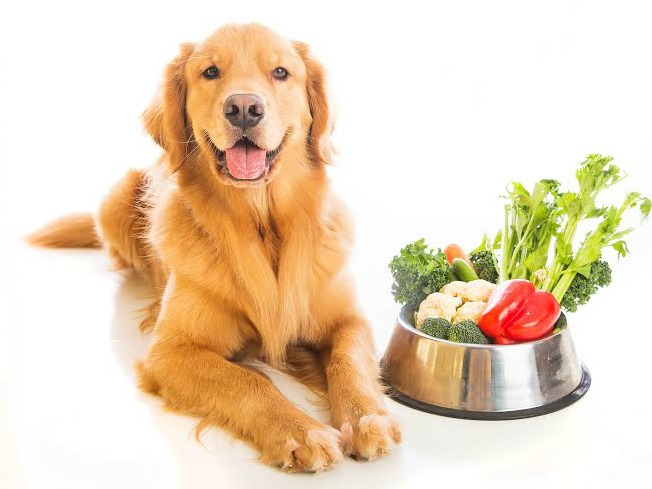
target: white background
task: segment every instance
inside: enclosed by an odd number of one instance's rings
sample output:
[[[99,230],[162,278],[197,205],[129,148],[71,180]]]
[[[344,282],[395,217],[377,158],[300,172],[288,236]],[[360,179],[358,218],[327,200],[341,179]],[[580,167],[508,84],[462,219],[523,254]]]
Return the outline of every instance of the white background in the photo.
[[[136,392],[131,364],[145,353],[149,339],[137,333],[138,308],[146,304],[147,289],[136,280],[109,273],[107,260],[98,252],[33,250],[20,242],[21,235],[67,211],[94,210],[109,186],[129,168],[150,165],[159,152],[144,134],[138,119],[158,85],[163,67],[183,41],[200,40],[225,22],[257,20],[292,38],[309,42],[330,72],[331,89],[338,114],[335,138],[340,153],[332,174],[334,186],[351,207],[359,229],[353,262],[361,302],[375,329],[379,354],[386,345],[398,307],[392,301],[387,263],[402,245],[422,236],[437,247],[455,240],[469,249],[501,223],[500,193],[511,178],[530,183],[543,176],[571,183],[575,164],[591,151],[613,155],[630,176],[622,186],[652,194],[652,34],[650,14],[644,2],[428,2],[356,3],[196,2],[178,0],[174,2],[18,2],[0,7],[0,214],[2,254],[0,276],[0,487],[304,487],[415,487],[437,485],[500,487],[649,487],[652,423],[648,412],[652,225],[643,226],[630,239],[631,256],[615,265],[614,284],[571,320],[577,350],[592,371],[594,382],[586,398],[564,411],[536,419],[496,423],[453,420],[417,412],[387,401],[404,426],[405,442],[391,457],[370,464],[347,461],[333,471],[319,476],[289,476],[256,463],[254,451],[215,429],[204,434],[204,446],[192,441],[193,420],[163,413],[157,402]],[[315,412],[299,387],[279,378],[285,393]]]

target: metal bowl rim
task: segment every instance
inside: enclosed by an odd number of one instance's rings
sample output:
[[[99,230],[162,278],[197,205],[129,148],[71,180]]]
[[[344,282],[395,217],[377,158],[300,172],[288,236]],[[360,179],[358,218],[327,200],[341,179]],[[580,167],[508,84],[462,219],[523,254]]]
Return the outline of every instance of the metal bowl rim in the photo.
[[[462,343],[434,337],[424,333],[408,322],[406,315],[407,305],[404,305],[399,312],[398,317],[398,321],[401,326],[409,331],[413,334],[416,334],[430,341],[467,348],[487,349],[488,348],[503,348],[526,347],[530,345],[534,345],[548,341],[562,334],[567,329],[568,325],[566,324],[560,327],[560,331],[552,335],[536,340],[512,344],[501,345],[497,344],[484,344]]]

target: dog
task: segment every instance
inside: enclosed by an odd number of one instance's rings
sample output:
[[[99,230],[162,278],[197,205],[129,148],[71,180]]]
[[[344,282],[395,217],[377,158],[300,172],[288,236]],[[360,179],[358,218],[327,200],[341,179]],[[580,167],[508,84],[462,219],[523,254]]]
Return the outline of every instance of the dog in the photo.
[[[385,407],[370,327],[355,300],[354,285],[345,265],[352,243],[352,227],[346,210],[329,188],[325,167],[333,160],[329,138],[332,126],[323,68],[304,43],[286,40],[260,24],[225,25],[202,43],[181,45],[179,55],[168,64],[160,92],[142,116],[146,130],[164,152],[159,162],[146,170],[130,170],[112,189],[96,213],[66,216],[29,236],[33,244],[52,247],[104,247],[118,268],[132,269],[151,283],[158,299],[151,306],[140,328],[153,331],[154,341],[145,359],[136,366],[141,390],[159,396],[172,411],[200,418],[200,427],[219,426],[258,448],[261,461],[294,472],[317,472],[331,468],[346,455],[373,461],[401,441],[400,427]],[[287,400],[263,373],[250,365],[255,358],[305,379],[322,380],[331,415],[331,427],[317,421]]]

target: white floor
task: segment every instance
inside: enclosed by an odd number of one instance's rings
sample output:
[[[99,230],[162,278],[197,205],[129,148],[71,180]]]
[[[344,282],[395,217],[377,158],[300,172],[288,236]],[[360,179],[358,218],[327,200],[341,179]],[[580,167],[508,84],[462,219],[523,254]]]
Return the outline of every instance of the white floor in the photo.
[[[205,487],[246,488],[263,487],[360,487],[388,488],[454,485],[458,487],[649,487],[648,465],[652,457],[652,423],[649,413],[649,319],[638,319],[649,297],[649,288],[627,291],[625,285],[604,291],[585,313],[571,319],[577,349],[593,373],[593,385],[583,400],[560,412],[527,420],[491,422],[457,420],[421,413],[388,400],[389,407],[404,425],[405,443],[385,459],[367,464],[348,460],[332,471],[318,475],[287,475],[258,463],[254,451],[216,429],[205,432],[200,445],[193,438],[194,420],[163,412],[157,401],[140,393],[135,386],[132,364],[144,355],[150,339],[137,332],[138,309],[146,303],[148,289],[134,277],[112,274],[102,253],[85,251],[42,251],[14,242],[7,245],[9,260],[3,266],[2,319],[0,333],[0,487],[72,488]],[[396,309],[388,300],[367,307],[381,347],[386,344]],[[307,392],[290,380],[275,376],[284,393],[324,420],[326,416],[306,399]],[[623,285],[639,271],[649,276],[651,269],[644,256],[632,257],[616,274]],[[360,276],[375,256],[355,260]],[[366,289],[362,296],[383,296],[380,285]],[[631,314],[611,305],[629,298]],[[629,321],[637,322],[629,334]]]

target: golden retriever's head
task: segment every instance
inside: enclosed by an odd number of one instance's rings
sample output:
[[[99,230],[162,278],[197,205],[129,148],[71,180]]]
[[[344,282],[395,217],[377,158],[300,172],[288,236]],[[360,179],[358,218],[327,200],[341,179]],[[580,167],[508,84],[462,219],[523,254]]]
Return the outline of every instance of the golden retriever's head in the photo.
[[[268,183],[287,160],[292,164],[322,164],[330,161],[330,145],[328,138],[331,129],[324,85],[324,71],[321,65],[310,57],[306,44],[287,41],[265,27],[254,25],[226,25],[201,44],[184,44],[178,57],[168,65],[161,95],[144,114],[145,126],[156,142],[167,151],[174,170],[191,158],[210,168],[220,183],[238,186],[256,186]]]

